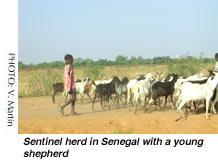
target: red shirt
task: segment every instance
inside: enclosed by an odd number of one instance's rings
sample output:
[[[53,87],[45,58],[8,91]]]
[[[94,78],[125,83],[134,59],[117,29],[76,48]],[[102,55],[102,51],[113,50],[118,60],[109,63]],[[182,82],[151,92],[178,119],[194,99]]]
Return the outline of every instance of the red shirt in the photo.
[[[64,87],[67,92],[70,92],[71,90],[76,88],[75,85],[74,80],[74,76],[73,72],[72,65],[68,64],[66,64],[64,70]]]

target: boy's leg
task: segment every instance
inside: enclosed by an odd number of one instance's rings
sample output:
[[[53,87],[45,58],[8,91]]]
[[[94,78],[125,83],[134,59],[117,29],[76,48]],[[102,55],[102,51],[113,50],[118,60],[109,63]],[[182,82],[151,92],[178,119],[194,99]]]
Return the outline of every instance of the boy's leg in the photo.
[[[72,97],[71,110],[71,115],[77,115],[77,113],[75,111],[75,107],[76,97],[76,93],[74,93],[76,92],[72,93]]]
[[[73,99],[74,98],[69,98],[71,99],[67,100],[67,102],[66,102],[62,105],[58,107],[59,112],[63,115],[64,115],[63,109],[68,105],[71,103],[72,103]]]

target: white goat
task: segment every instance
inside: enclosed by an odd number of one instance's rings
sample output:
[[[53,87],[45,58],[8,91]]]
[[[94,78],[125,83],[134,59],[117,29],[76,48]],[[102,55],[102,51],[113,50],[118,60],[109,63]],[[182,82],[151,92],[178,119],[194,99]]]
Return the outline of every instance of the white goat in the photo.
[[[177,115],[179,111],[180,113],[181,111],[181,110],[184,106],[187,103],[191,101],[196,101],[206,99],[206,118],[209,120],[208,114],[209,104],[211,102],[214,113],[216,113],[216,111],[214,107],[214,100],[216,100],[216,89],[218,82],[218,74],[214,73],[214,76],[209,76],[206,82],[201,84],[196,82],[186,82],[181,85],[181,91],[178,102],[179,106],[177,110]],[[185,118],[183,114],[182,116]]]
[[[140,105],[144,107],[144,110],[146,110],[145,105],[146,107],[146,101],[147,97],[150,101],[151,96],[151,89],[150,82],[147,80],[143,80],[136,82],[135,87],[133,102],[135,103],[135,114],[137,110],[137,106]],[[140,102],[142,103],[139,103]]]
[[[85,86],[89,83],[87,82],[91,81],[91,79],[87,77],[86,77],[83,82],[77,82],[75,83],[76,87],[76,93],[79,94],[80,94],[80,102],[83,102],[84,96],[85,92],[84,94],[85,88]]]
[[[202,73],[200,77],[199,74],[195,74],[197,75],[190,76],[185,79],[178,79],[174,86],[175,91],[174,94],[174,100],[176,101],[178,98],[181,92],[181,87],[183,83],[190,81],[202,81],[207,79],[207,77],[203,76],[202,77]]]
[[[127,103],[130,110],[130,101],[134,96],[134,91],[136,91],[136,85],[138,81],[135,79],[132,80],[131,79],[127,85]],[[148,82],[148,81],[152,79],[153,75],[150,73],[146,74],[144,77],[144,81]]]

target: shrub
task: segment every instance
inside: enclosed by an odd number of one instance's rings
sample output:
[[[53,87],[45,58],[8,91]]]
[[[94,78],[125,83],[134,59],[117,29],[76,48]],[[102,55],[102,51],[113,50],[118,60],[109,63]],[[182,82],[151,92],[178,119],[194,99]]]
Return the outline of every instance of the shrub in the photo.
[[[90,78],[95,80],[100,79],[102,79],[104,75],[105,74],[101,71],[105,68],[101,66],[92,65],[88,65],[87,67],[83,72],[84,77],[90,77]]]
[[[181,59],[174,61],[169,61],[167,65],[168,71],[169,73],[173,73],[183,76],[187,77],[188,76],[195,74],[200,71],[199,70],[201,65],[201,64],[196,61],[196,60]]]

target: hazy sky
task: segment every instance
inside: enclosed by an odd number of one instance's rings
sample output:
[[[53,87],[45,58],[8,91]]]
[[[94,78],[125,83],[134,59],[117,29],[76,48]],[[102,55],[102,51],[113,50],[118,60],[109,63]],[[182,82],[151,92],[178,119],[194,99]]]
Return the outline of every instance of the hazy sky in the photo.
[[[36,63],[63,60],[64,54],[69,53],[76,57],[97,59],[101,58],[114,59],[117,55],[134,56],[142,56],[145,58],[160,56],[168,56],[173,57],[188,52],[193,56],[199,56],[201,51],[204,51],[206,57],[213,57],[218,50],[218,0],[19,0],[19,60],[25,63]]]

